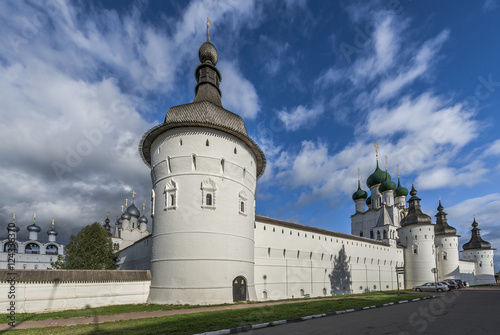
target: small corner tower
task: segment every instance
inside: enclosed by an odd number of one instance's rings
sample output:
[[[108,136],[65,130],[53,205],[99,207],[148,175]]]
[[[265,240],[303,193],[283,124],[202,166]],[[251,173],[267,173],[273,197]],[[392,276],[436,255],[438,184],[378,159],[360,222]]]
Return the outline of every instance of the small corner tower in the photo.
[[[476,263],[475,270],[476,272],[474,285],[495,283],[495,279],[493,254],[494,250],[489,242],[483,240],[480,234],[480,230],[476,221],[475,216],[472,225],[472,233],[470,241],[464,244],[462,253],[464,259],[473,261]]]
[[[432,269],[436,267],[434,240],[434,229],[430,217],[422,212],[420,202],[421,199],[417,197],[417,192],[413,185],[410,194],[408,213],[406,217],[401,220],[401,228],[399,228],[399,235],[400,243],[407,248],[405,250],[406,287],[408,288],[428,282],[434,282],[435,278]]]
[[[438,276],[439,280],[452,279],[459,278],[459,263],[458,240],[459,237],[456,233],[456,229],[449,225],[447,221],[447,213],[444,212],[444,208],[439,199],[439,204],[437,208],[438,212],[435,216],[436,218],[436,225],[434,226],[435,238],[435,242],[438,264]]]
[[[216,67],[218,56],[215,46],[210,42],[207,22],[207,40],[199,49],[200,64],[195,71],[197,81],[194,100],[190,103],[172,107],[167,111],[164,122],[146,132],[140,143],[140,153],[145,163],[151,168],[152,184],[152,250],[151,265],[152,281],[148,302],[156,304],[210,304],[229,303],[239,300],[256,300],[254,284],[254,246],[255,194],[257,179],[263,174],[265,167],[265,156],[259,147],[248,135],[242,117],[222,108],[220,84],[221,75]]]

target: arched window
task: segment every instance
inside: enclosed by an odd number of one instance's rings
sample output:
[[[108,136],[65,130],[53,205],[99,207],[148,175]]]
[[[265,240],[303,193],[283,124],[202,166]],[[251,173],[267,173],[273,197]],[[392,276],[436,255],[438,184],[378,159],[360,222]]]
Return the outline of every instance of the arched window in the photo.
[[[46,248],[46,254],[53,255],[57,255],[58,253],[58,247],[54,245],[48,245]]]
[[[245,211],[245,205],[243,201],[241,201],[240,204],[240,210],[243,214]]]
[[[209,140],[207,138],[206,142],[206,146],[209,146]]]
[[[300,289],[300,295],[302,298],[305,294],[303,289]]]
[[[177,196],[177,186],[176,182],[172,179],[166,183],[164,191],[165,197],[165,206],[164,210],[168,211],[171,210],[175,210],[177,206],[176,202]]]
[[[16,243],[11,242],[4,244],[4,252],[11,253],[13,252],[16,253],[18,252],[18,247]]]
[[[377,240],[380,240],[381,238],[381,236],[380,231],[377,231]]]
[[[360,237],[363,237],[363,232],[361,230],[360,235]]]
[[[383,239],[387,239],[387,233],[385,229],[383,232]]]
[[[25,249],[25,253],[28,254],[39,254],[40,252],[40,248],[38,244],[34,243],[30,243],[26,245]]]
[[[213,209],[212,210],[216,208],[216,192],[217,188],[215,183],[212,179],[208,178],[208,179],[203,181],[201,185],[202,195],[202,208],[211,209]]]

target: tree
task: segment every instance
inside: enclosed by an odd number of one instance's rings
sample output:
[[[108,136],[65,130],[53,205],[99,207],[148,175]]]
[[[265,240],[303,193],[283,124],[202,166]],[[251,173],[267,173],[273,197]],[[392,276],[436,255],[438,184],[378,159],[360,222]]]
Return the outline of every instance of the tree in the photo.
[[[101,227],[99,223],[96,222],[83,228],[76,236],[70,235],[70,241],[66,248],[65,262],[62,268],[67,269],[91,269],[95,270],[116,269],[119,253],[113,249],[112,242],[108,237],[105,229]]]
[[[340,250],[338,256],[334,257],[332,273],[329,275],[331,286],[331,294],[333,295],[350,293],[351,289],[351,273],[349,268],[348,257],[345,251],[344,245]]]

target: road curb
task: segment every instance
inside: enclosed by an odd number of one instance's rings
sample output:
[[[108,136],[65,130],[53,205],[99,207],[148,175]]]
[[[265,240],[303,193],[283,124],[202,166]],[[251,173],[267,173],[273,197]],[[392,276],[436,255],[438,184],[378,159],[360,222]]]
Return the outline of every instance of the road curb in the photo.
[[[432,299],[438,296],[430,296],[428,297],[418,298],[409,300],[405,300],[378,305],[374,305],[370,306],[351,309],[307,316],[296,318],[275,321],[258,324],[239,327],[228,329],[214,331],[202,333],[194,334],[195,335],[216,335],[231,334],[243,332],[269,327],[282,325],[284,324],[300,322],[317,318],[333,316],[348,313],[361,311],[370,309],[393,306],[394,305],[415,302],[423,300]]]

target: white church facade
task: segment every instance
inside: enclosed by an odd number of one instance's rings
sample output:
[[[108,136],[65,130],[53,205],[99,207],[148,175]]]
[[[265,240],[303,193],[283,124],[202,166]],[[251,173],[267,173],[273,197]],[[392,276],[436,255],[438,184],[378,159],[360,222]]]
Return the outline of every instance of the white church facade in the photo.
[[[445,212],[440,202],[435,222],[421,210],[417,191],[412,187],[407,204],[408,190],[392,181],[389,173],[378,168],[367,179],[370,196],[362,188],[358,177],[358,189],[353,195],[356,211],[351,217],[351,235],[255,215],[255,195],[257,180],[264,172],[266,163],[265,155],[256,143],[249,137],[242,118],[222,107],[219,84],[222,78],[216,66],[219,55],[208,39],[199,49],[200,64],[195,71],[197,83],[193,102],[169,108],[163,123],[149,130],[142,138],[139,149],[144,162],[151,168],[152,190],[151,227],[135,207],[124,212],[111,237],[120,249],[121,269],[150,269],[152,278],[148,302],[158,304],[216,304],[244,300],[282,299],[305,296],[321,296],[407,288],[437,279],[459,278],[473,284],[494,283],[493,250],[490,244],[482,240],[474,219],[471,241],[463,246],[463,260],[459,256],[458,237],[454,228],[448,225]],[[396,267],[405,269],[405,274],[396,274]]]
[[[57,243],[56,238],[58,233],[54,228],[54,221],[53,219],[51,229],[47,231],[48,241],[42,242],[38,236],[42,229],[35,223],[36,213],[34,216],[34,222],[27,227],[28,235],[27,239],[19,237],[20,227],[16,225],[15,213],[12,222],[7,225],[7,236],[0,239],[0,269],[10,269],[14,270],[27,269],[42,270],[52,268],[51,263],[57,261],[59,256],[63,257],[64,245]]]

